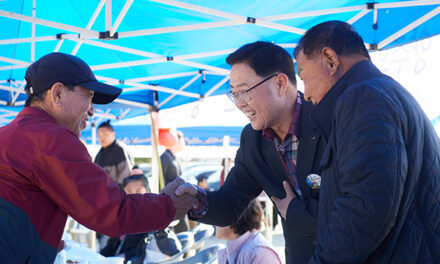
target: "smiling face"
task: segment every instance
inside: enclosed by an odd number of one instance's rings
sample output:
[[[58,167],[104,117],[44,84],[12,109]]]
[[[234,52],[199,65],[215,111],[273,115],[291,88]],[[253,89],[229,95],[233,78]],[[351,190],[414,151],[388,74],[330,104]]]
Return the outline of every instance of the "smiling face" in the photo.
[[[277,125],[279,115],[278,110],[278,102],[280,98],[275,89],[275,81],[277,77],[275,77],[270,79],[248,92],[251,99],[248,103],[240,98],[236,103],[237,107],[248,117],[254,130],[261,130],[269,127],[273,127]],[[231,76],[230,83],[232,92],[237,92],[246,90],[265,79],[268,76],[258,76],[252,68],[245,63],[232,64],[231,71]]]
[[[304,84],[304,96],[307,101],[311,101],[314,105],[318,104],[331,88],[335,82],[334,77],[330,73],[328,69],[328,62],[319,55],[309,58],[301,50],[296,58],[297,62],[297,67],[298,75]]]
[[[79,137],[80,137],[81,131],[85,129],[88,121],[90,117],[94,115],[94,110],[92,102],[94,91],[79,86],[75,86],[75,89],[71,91],[65,86],[63,97],[62,95],[60,104],[61,108],[59,112],[58,117],[57,123],[66,127]]]

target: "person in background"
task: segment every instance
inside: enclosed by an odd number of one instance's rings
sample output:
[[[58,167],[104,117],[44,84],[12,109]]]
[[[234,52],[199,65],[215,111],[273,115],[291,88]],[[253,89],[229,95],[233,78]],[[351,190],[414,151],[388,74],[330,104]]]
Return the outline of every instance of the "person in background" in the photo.
[[[316,229],[319,193],[319,184],[310,184],[319,181],[321,155],[325,148],[326,138],[321,136],[314,123],[309,117],[313,109],[312,103],[304,101],[303,93],[297,91],[295,72],[292,58],[287,51],[273,43],[259,41],[242,46],[227,57],[226,62],[231,65],[231,77],[230,82],[231,90],[228,94],[237,106],[250,120],[250,124],[243,129],[238,150],[232,167],[222,187],[217,191],[208,192],[187,182],[176,190],[176,195],[190,193],[199,200],[200,207],[191,210],[190,217],[194,220],[213,225],[226,226],[234,224],[244,212],[250,201],[254,199],[264,190],[274,203],[282,220],[285,242],[286,260],[288,264],[305,263],[309,260],[316,246]]]
[[[282,264],[280,258],[273,247],[259,231],[261,224],[263,221],[263,211],[260,202],[254,198],[238,221],[238,222],[230,226],[222,227],[216,227],[216,237],[227,241],[226,248],[219,250],[218,255],[218,263],[221,264],[231,263],[238,264],[246,264],[250,263],[257,264],[264,264],[268,263],[275,264]]]
[[[198,186],[203,189],[208,190],[209,190],[208,176],[213,173],[211,172],[206,172],[202,173],[197,176],[196,175],[197,185]]]
[[[95,158],[95,162],[105,170],[111,177],[115,182],[121,185],[124,178],[130,176],[130,169],[134,166],[134,161],[133,157],[124,143],[116,139],[115,132],[113,127],[110,123],[110,119],[105,122],[102,122],[98,127],[97,132],[98,140],[101,145],[101,148],[97,154]]]
[[[223,158],[221,162],[221,164],[223,168],[220,175],[220,181],[219,185],[221,186],[223,185],[227,174],[228,174],[231,167],[232,162],[231,158]]]
[[[410,93],[396,81],[380,72],[371,61],[362,39],[350,24],[340,21],[329,21],[311,27],[301,39],[294,52],[299,76],[304,82],[305,98],[314,104],[315,108],[310,117],[313,120],[323,120],[316,122],[320,132],[329,136],[328,144],[320,163],[323,167],[318,222],[318,243],[310,263],[440,263],[440,146],[438,137],[430,121],[420,106]],[[326,123],[332,124],[328,129]]]
[[[181,131],[177,131],[173,129],[174,130],[170,130],[171,135],[175,138],[174,144],[166,146],[166,150],[160,157],[162,168],[163,174],[165,181],[165,185],[173,181],[177,178],[181,176],[182,173],[181,164],[178,158],[177,159],[177,154],[182,151],[185,145],[184,136]]]
[[[137,234],[124,235],[116,237],[110,238],[107,242],[106,246],[102,250],[101,248],[100,254],[106,257],[115,256],[124,257],[126,262],[135,256],[137,248],[143,243],[145,238],[149,233],[141,233]],[[150,193],[149,184],[147,178],[143,174],[138,171],[132,171],[131,173],[132,175],[125,178],[122,183],[123,190],[128,194],[143,194]]]
[[[67,54],[54,52],[42,57],[28,67],[25,77],[27,98],[24,108],[11,123],[0,128],[0,229],[0,260],[10,263],[53,263],[58,251],[64,248],[64,244],[61,239],[68,215],[84,226],[110,236],[119,236],[124,234],[148,232],[163,229],[175,218],[181,218],[193,205],[197,205],[197,200],[189,196],[185,198],[175,196],[174,189],[185,181],[178,179],[162,190],[162,194],[126,195],[103,169],[93,162],[86,148],[79,138],[89,119],[94,113],[94,104],[108,104],[118,97],[122,89],[98,82],[89,66],[78,57]]]
[[[170,130],[171,136],[175,139],[173,144],[166,146],[166,150],[160,157],[163,174],[165,181],[165,185],[167,185],[171,182],[180,177],[182,173],[181,164],[178,158],[177,159],[177,154],[182,151],[185,145],[184,136],[182,132],[174,129]],[[189,226],[188,219],[185,215],[174,228],[175,233],[181,233],[179,232],[189,231]]]

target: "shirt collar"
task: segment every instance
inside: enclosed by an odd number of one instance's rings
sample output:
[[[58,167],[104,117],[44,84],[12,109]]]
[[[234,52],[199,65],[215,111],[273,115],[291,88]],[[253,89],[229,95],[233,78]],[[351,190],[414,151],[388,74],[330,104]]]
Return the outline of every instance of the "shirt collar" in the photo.
[[[297,92],[297,97],[295,109],[295,113],[293,114],[293,118],[288,131],[286,138],[294,136],[296,136],[299,140],[300,136],[300,126],[301,118],[302,104],[302,100],[300,92]],[[278,142],[278,140],[276,134],[273,130],[272,128],[265,128],[263,131],[262,136],[268,140],[274,142]]]
[[[238,254],[241,250],[243,246],[250,238],[250,237],[254,235],[254,232],[252,231],[248,231],[242,235],[238,238],[234,240],[228,241],[226,246],[228,254],[228,258],[232,260],[234,260]]]

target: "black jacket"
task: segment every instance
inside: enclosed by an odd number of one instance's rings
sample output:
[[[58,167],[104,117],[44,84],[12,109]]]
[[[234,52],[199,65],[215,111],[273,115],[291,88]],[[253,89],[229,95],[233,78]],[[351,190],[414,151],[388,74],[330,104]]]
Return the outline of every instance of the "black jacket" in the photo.
[[[235,159],[235,165],[231,170],[224,184],[219,191],[209,192],[208,196],[209,208],[206,215],[200,221],[219,226],[225,226],[233,224],[238,220],[250,201],[260,194],[263,189],[269,197],[274,196],[281,198],[286,197],[282,182],[289,179],[282,164],[280,157],[273,143],[262,137],[262,131],[255,131],[248,124],[242,132],[240,146]],[[312,173],[319,173],[319,162],[325,145],[325,141],[311,124],[309,114],[314,105],[303,100],[303,107],[301,117],[301,134],[299,140],[298,154],[296,172],[303,199],[295,199],[290,203],[287,213],[287,221],[282,221],[286,246],[286,263],[306,263],[312,255],[316,242],[316,231],[319,190],[312,190],[306,183],[305,178]]]
[[[322,175],[318,228],[318,244],[311,263],[394,263],[398,264],[413,263],[440,263],[440,148],[437,136],[430,122],[414,98],[401,86],[389,77],[384,75],[369,61],[362,61],[351,68],[331,89],[317,106],[313,115],[322,120],[332,120],[331,130],[321,129],[324,133],[329,133],[329,143],[322,159]]]
[[[163,174],[165,181],[165,185],[173,181],[177,178],[181,176],[182,172],[180,162],[172,153],[170,150],[166,150],[160,157],[162,168]]]

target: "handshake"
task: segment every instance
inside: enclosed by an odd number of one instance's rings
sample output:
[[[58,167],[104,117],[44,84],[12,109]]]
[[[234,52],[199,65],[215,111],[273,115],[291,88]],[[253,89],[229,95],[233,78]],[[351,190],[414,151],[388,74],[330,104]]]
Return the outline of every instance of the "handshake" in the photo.
[[[176,212],[174,219],[182,219],[192,208],[196,208],[199,206],[199,202],[196,198],[198,191],[197,187],[195,185],[185,182],[182,178],[178,178],[167,185],[161,190],[160,194],[164,194],[170,196],[173,201]]]

